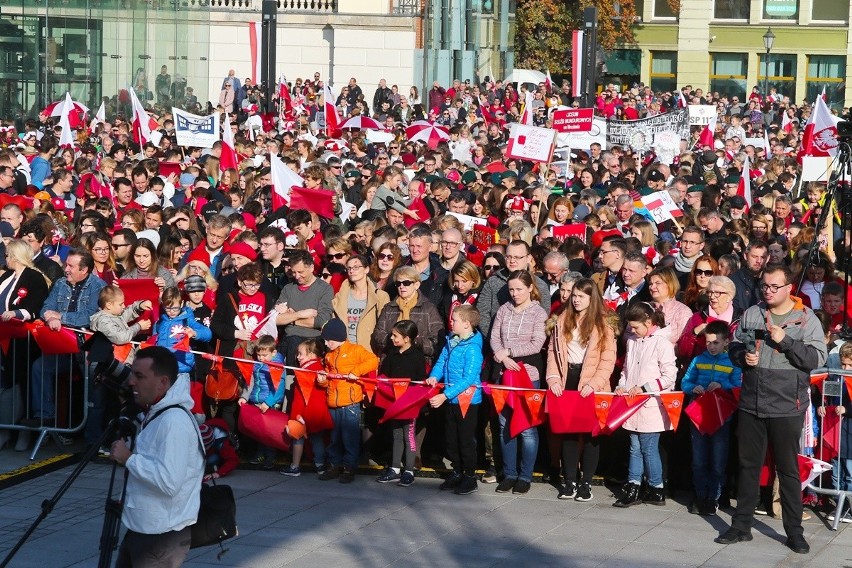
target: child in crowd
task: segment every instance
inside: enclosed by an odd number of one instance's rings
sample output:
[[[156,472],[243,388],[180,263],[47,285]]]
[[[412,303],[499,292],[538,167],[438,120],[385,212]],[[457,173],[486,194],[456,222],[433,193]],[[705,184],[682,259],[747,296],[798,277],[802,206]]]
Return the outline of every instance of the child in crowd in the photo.
[[[465,496],[478,490],[475,474],[476,460],[476,430],[478,409],[482,399],[481,389],[476,387],[480,381],[483,359],[483,337],[477,330],[480,318],[479,313],[474,306],[463,304],[454,308],[451,320],[452,334],[448,339],[426,382],[433,386],[440,382],[445,383],[443,392],[430,399],[431,407],[437,408],[447,401],[451,404],[445,413],[446,452],[452,463],[453,473],[439,488],[443,490],[453,489],[456,494]],[[468,398],[470,403],[465,414],[461,409],[460,398]],[[471,392],[468,387],[474,387]]]
[[[825,282],[821,295],[821,309],[830,316],[830,320],[829,331],[831,335],[831,339],[834,340],[843,323],[843,317],[844,301],[843,297],[844,291],[844,285],[839,282],[833,281]]]
[[[664,313],[656,310],[648,302],[640,302],[629,307],[623,316],[627,324],[627,349],[621,376],[615,391],[615,395],[633,397],[646,393],[656,393],[670,391],[675,384],[677,371],[674,347],[669,338],[669,331],[665,326]],[[617,507],[628,507],[641,503],[665,506],[665,497],[659,446],[660,433],[671,428],[671,424],[660,397],[650,397],[639,410],[623,423],[623,428],[630,432],[630,453],[628,471],[628,481],[621,497],[613,504]],[[644,473],[647,478],[649,489],[645,495],[639,495]]]
[[[118,286],[105,286],[99,293],[98,300],[99,311],[90,317],[90,326],[92,331],[100,332],[112,343],[117,346],[124,346],[130,344],[132,338],[141,332],[151,329],[151,321],[147,319],[142,319],[131,325],[127,323],[137,318],[144,312],[152,309],[152,302],[148,300],[134,302],[131,306],[125,307],[125,297],[123,292]],[[128,349],[124,357],[116,357],[127,364],[132,363],[133,355],[132,351]]]
[[[212,418],[199,425],[199,427],[205,450],[205,474],[203,480],[204,482],[223,477],[235,469],[240,462],[236,449],[233,445],[227,424],[222,418]]]
[[[186,296],[185,307],[190,309],[196,322],[201,325],[209,328],[212,315],[212,310],[206,297],[216,298],[208,294],[209,290],[205,278],[199,275],[190,275],[184,281],[184,291]],[[195,380],[203,382],[211,369],[213,363],[206,359],[197,359],[195,369]],[[190,342],[190,350],[201,352],[211,352],[210,343],[193,338]]]
[[[291,419],[302,418],[305,422],[307,437],[311,444],[314,464],[318,475],[322,475],[325,470],[325,433],[333,428],[333,424],[326,401],[325,392],[318,389],[318,374],[297,372],[293,387],[292,397],[289,415]],[[324,344],[319,338],[309,338],[298,345],[296,357],[300,367],[309,371],[323,371]],[[283,475],[296,477],[301,474],[300,465],[304,450],[305,437],[292,440],[292,463],[279,471]]]
[[[402,320],[393,325],[391,333],[392,347],[387,353],[380,366],[381,374],[393,378],[409,378],[413,381],[422,381],[426,375],[426,360],[423,351],[414,344],[418,331],[416,324],[410,320]],[[417,447],[416,440],[416,419],[409,420],[392,420],[393,443],[391,465],[376,480],[382,484],[397,481],[399,486],[408,487],[414,482],[414,464]],[[400,467],[401,461],[403,465],[402,471]]]
[[[169,287],[162,293],[161,304],[162,311],[158,321],[152,330],[156,336],[156,345],[166,347],[173,352],[178,362],[178,377],[185,374],[189,380],[195,364],[195,356],[190,352],[177,347],[185,337],[208,343],[212,338],[212,333],[209,327],[202,325],[196,321],[191,310],[183,305],[183,301],[180,290],[176,287]]]
[[[840,417],[840,446],[838,450],[838,455],[831,459],[832,469],[832,481],[834,489],[845,491],[852,491],[852,419],[849,412],[852,396],[848,382],[843,380],[841,386],[841,396],[827,397],[825,401],[830,406],[818,406],[817,415],[824,419],[830,412]],[[852,370],[852,342],[846,342],[839,349],[839,365],[842,370]],[[843,509],[840,513],[841,522],[852,523],[852,505],[847,498]],[[836,368],[837,362],[836,355],[829,355],[828,368]],[[828,520],[834,522],[836,511],[828,516]]]
[[[692,448],[692,466],[695,497],[688,509],[691,514],[715,515],[725,477],[730,439],[730,423],[733,418],[729,418],[724,425],[711,435],[702,434],[690,421]],[[719,389],[729,390],[741,386],[742,372],[740,368],[733,365],[727,353],[731,335],[728,323],[718,320],[707,324],[703,332],[705,338],[706,350],[691,362],[682,380],[682,389],[685,394],[698,396]]]
[[[326,399],[334,425],[330,444],[327,449],[329,467],[318,478],[323,481],[339,478],[340,483],[350,483],[354,480],[359,454],[361,431],[361,402],[363,398],[362,386],[357,382],[358,378],[375,372],[378,368],[378,357],[360,345],[348,341],[346,325],[339,319],[335,318],[328,321],[320,332],[328,351],[325,356],[326,370],[329,375],[342,375],[342,377],[329,377],[324,373],[318,374],[317,384],[326,390]]]
[[[271,408],[280,410],[284,396],[284,385],[280,382],[281,374],[272,374],[268,362],[284,364],[284,358],[277,350],[276,340],[268,335],[263,335],[258,338],[254,350],[254,359],[260,363],[254,365],[250,381],[242,390],[237,403],[241,406],[248,403],[257,407],[264,413]],[[256,456],[249,462],[254,465],[261,465],[266,469],[273,469],[278,452],[274,448],[258,444]]]

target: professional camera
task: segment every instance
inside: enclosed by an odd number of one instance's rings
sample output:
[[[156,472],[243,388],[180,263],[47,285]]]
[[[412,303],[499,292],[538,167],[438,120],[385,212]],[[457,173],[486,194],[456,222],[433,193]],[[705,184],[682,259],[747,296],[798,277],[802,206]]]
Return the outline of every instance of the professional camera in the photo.
[[[745,346],[747,353],[752,354],[756,353],[756,332],[755,330],[740,328],[739,333],[742,338],[742,342]]]

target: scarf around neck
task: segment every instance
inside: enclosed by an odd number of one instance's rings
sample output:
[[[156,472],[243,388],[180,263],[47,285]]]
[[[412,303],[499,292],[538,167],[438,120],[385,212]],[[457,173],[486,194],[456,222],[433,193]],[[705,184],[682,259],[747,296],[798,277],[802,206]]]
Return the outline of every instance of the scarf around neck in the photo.
[[[400,317],[398,321],[409,320],[411,311],[416,304],[418,299],[419,293],[414,293],[407,301],[400,296],[397,297],[397,304],[400,309]]]
[[[674,267],[678,272],[685,273],[691,272],[694,265],[697,260],[702,255],[697,255],[693,258],[689,259],[684,256],[682,251],[680,250],[675,258]]]

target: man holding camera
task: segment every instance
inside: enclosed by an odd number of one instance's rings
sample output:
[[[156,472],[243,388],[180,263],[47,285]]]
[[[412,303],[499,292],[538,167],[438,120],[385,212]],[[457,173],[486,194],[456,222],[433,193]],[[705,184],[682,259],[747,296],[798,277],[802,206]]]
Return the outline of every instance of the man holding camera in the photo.
[[[771,448],[780,489],[783,525],[787,536],[786,545],[796,553],[807,554],[810,548],[803,535],[801,488],[798,463],[799,443],[806,410],[809,404],[809,372],[826,364],[827,352],[821,324],[811,309],[804,307],[799,299],[791,296],[792,274],[789,268],[778,263],[766,266],[759,285],[765,301],[745,310],[728,353],[732,362],[744,370],[738,417],[739,465],[737,504],[731,528],[714,540],[720,544],[729,544],[752,540],[751,530],[759,494],[759,479],[768,444]]]
[[[122,522],[128,530],[120,547],[116,566],[120,568],[144,566],[149,567],[177,567],[183,564],[191,542],[191,525],[196,524],[200,503],[200,490],[204,469],[203,447],[197,423],[190,413],[193,405],[187,377],[178,380],[178,364],[173,354],[167,348],[156,346],[142,349],[137,353],[128,382],[136,403],[146,412],[132,451],[124,440],[115,441],[111,447],[110,458],[127,468],[128,474]]]

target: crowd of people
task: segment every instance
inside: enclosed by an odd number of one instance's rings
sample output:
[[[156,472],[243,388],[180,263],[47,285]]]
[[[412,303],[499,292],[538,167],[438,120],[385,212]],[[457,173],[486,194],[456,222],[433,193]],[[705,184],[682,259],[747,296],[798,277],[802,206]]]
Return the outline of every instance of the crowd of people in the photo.
[[[234,399],[200,398],[195,402],[207,449],[229,447],[225,468],[207,471],[217,477],[234,468],[238,417],[246,405],[283,410],[301,419],[305,432],[292,436],[291,459],[280,474],[299,477],[311,464],[321,480],[353,481],[357,466],[369,458],[387,467],[376,481],[411,486],[418,468],[446,457],[453,466],[440,488],[470,495],[482,483],[496,483],[496,492],[527,493],[536,467],[560,488],[558,498],[591,501],[595,473],[625,483],[614,505],[665,504],[667,489],[682,484],[693,490],[690,512],[714,516],[721,502],[738,495],[734,525],[719,542],[748,541],[755,509],[773,514],[772,481],[762,500],[756,488],[769,445],[790,548],[805,553],[801,507],[817,497],[800,491],[796,453],[812,451],[819,437],[801,437],[806,417],[840,414],[846,435],[849,392],[828,406],[809,380],[809,371],[824,365],[831,351],[844,366],[852,366],[852,351],[836,336],[844,325],[848,239],[836,229],[821,240],[816,222],[826,204],[826,184],[803,182],[797,155],[808,111],[773,93],[753,92],[748,101],[684,87],[686,101],[719,105],[713,144],[698,144],[698,129],[671,165],[627,147],[573,149],[560,169],[506,156],[507,124],[520,118],[526,88],[484,78],[403,94],[382,80],[369,106],[354,77],[334,102],[342,117],[364,113],[391,126],[388,142],[372,142],[359,131],[326,136],[315,128],[323,96],[320,76],[290,85],[299,113],[262,118],[257,129],[258,102],[229,92],[244,89],[231,71],[216,110],[231,113],[238,167],[221,168],[222,142],[203,148],[177,146],[171,114],[157,114],[163,137],[159,145],[136,139],[131,117],[119,114],[77,135],[78,147],[59,147],[58,129],[48,117],[26,123],[23,133],[8,129],[0,158],[0,231],[6,256],[0,255],[0,320],[41,320],[52,329],[90,329],[119,347],[148,338],[178,355],[177,384],[204,384],[207,375],[231,368],[241,379]],[[739,412],[710,436],[685,419],[676,431],[659,398],[652,397],[613,435],[555,434],[545,426],[517,429],[509,404],[493,415],[481,382],[589,396],[608,391],[627,398],[683,390],[688,402],[716,389],[739,394]],[[84,356],[42,356],[24,340],[14,340],[3,356],[2,388],[26,415],[2,416],[0,424],[24,423],[14,446],[26,450],[31,430],[61,425],[54,379],[85,363]],[[380,424],[382,409],[371,403],[360,378],[377,375],[409,378],[436,388],[418,418]],[[603,116],[638,118],[676,107],[678,96],[639,86],[620,92],[604,87],[596,107]],[[321,216],[322,207],[276,207],[271,156],[278,156],[319,197],[330,192],[334,216]],[[86,439],[93,444],[116,409],[120,395],[107,388],[113,358],[93,366]],[[566,88],[532,85],[534,123],[547,127],[556,105],[577,106]],[[448,127],[448,139],[432,146],[406,139],[403,127],[420,117]],[[658,225],[639,201],[640,196],[666,191],[680,213]],[[242,459],[272,470],[279,456],[275,447],[243,439]],[[834,459],[836,488],[852,490],[852,450],[844,446]],[[126,301],[122,281],[148,280],[158,295]],[[280,365],[313,371],[308,381],[275,371]],[[738,191],[746,162],[752,190],[748,200]],[[134,348],[114,350],[119,363],[131,364]],[[15,441],[13,431],[1,430],[0,448]],[[581,226],[578,236],[563,237],[560,226]],[[746,145],[765,132],[769,148]],[[249,358],[258,363],[245,374],[236,363]],[[471,222],[487,229],[477,238]]]

